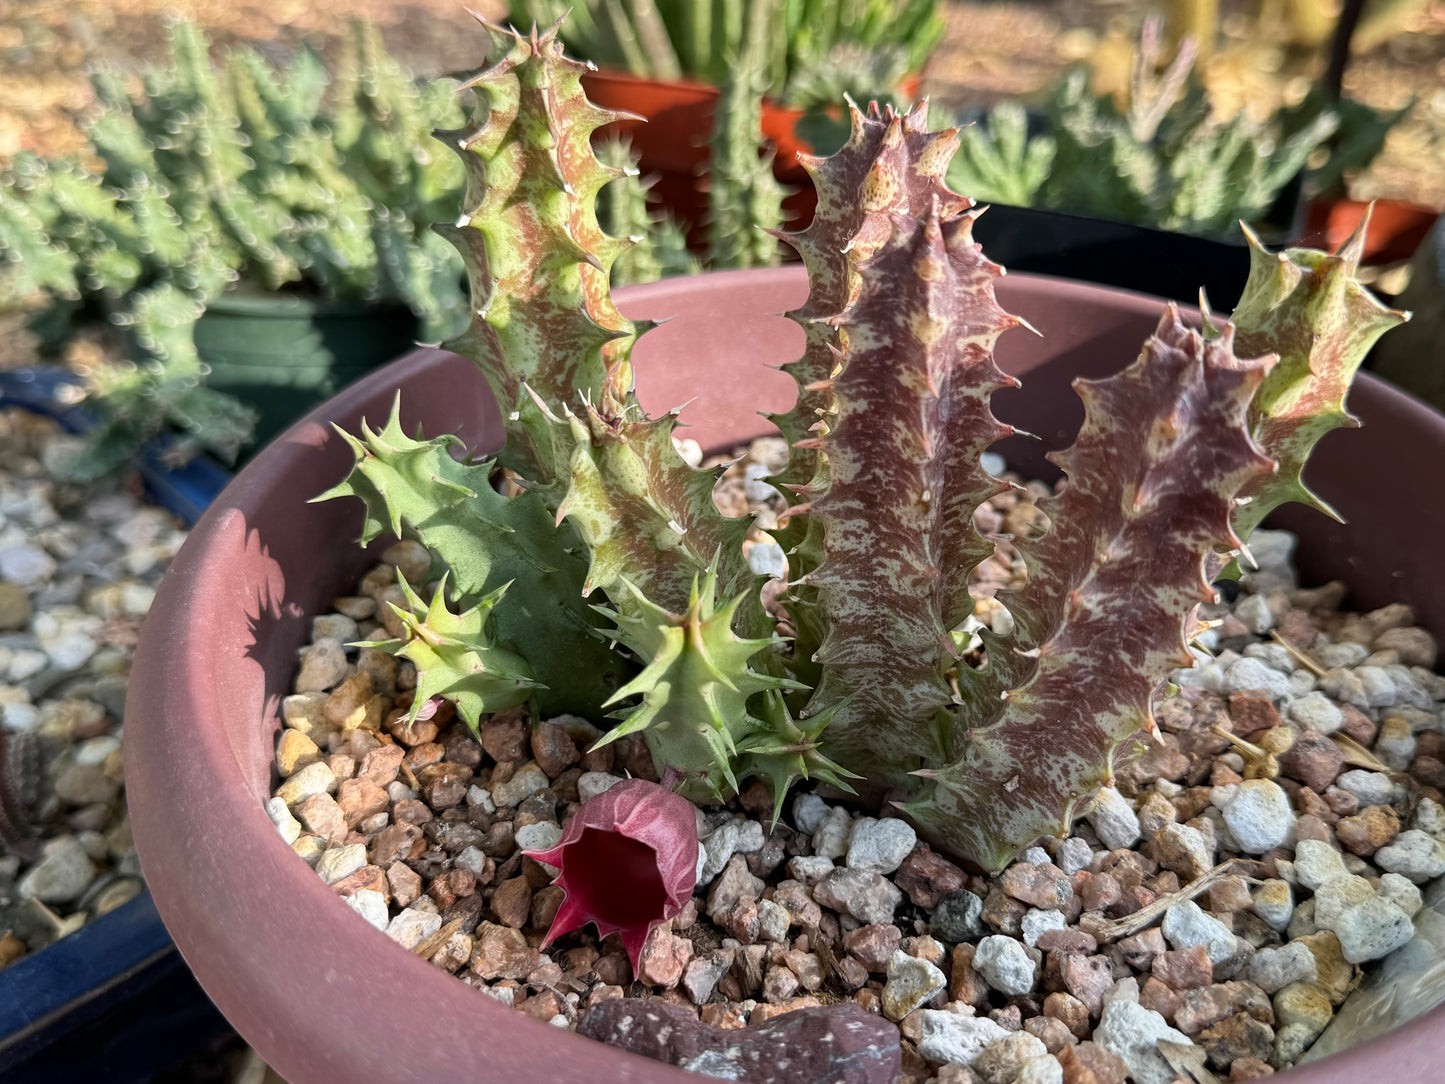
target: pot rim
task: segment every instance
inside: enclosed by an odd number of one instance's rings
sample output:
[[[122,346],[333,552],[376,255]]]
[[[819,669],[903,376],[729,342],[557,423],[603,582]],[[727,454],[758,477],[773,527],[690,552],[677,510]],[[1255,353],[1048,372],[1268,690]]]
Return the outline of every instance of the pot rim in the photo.
[[[208,639],[204,607],[197,604],[207,593],[228,593],[235,575],[221,542],[247,536],[247,511],[331,437],[328,420],[353,413],[363,402],[437,364],[444,352],[424,347],[365,377],[296,423],[248,465],[200,520],[168,574],[137,653],[131,692],[127,705],[127,736],[136,755],[126,757],[126,778],[141,865],[163,877],[152,888],[159,909],[188,963],[204,965],[211,939],[235,935],[205,904],[217,887],[274,903],[278,895],[306,919],[314,967],[328,967],[327,983],[354,982],[362,996],[380,997],[364,987],[369,974],[384,973],[420,1030],[443,1002],[509,1041],[487,1051],[472,1043],[444,1065],[499,1075],[527,1066],[557,1081],[608,1079],[678,1084],[697,1079],[690,1073],[557,1030],[464,987],[454,976],[402,950],[352,910],[289,849],[264,811],[265,798],[244,787],[197,786],[182,809],[167,807],[158,793],[178,781],[173,766],[184,758],[188,775],[210,781],[238,775],[236,753],[213,725],[183,744],[173,721],[193,718],[195,706],[246,711],[251,705],[217,705],[215,676],[222,668],[218,655],[188,659],[187,645]],[[1388,1064],[1397,1084],[1424,1084],[1438,1079],[1444,1004],[1365,1044],[1290,1071],[1289,1079],[1304,1084],[1359,1080]],[[235,875],[227,882],[205,880],[220,858],[196,853],[184,865],[195,900],[164,879],[174,869],[149,869],[177,813],[209,821],[254,846],[242,872],[270,874],[264,893]],[[1111,304],[1129,311],[1159,313],[1159,298],[1043,276],[1015,275],[1079,297],[1108,296]],[[251,1013],[245,995],[212,989],[239,1030],[267,1056],[284,1042]],[[624,307],[692,292],[699,277],[681,277],[619,291],[618,300]],[[1445,436],[1445,418],[1366,373],[1360,382]],[[804,271],[794,267],[711,273],[710,282],[734,280],[772,287],[797,283]],[[334,1035],[333,1018],[297,1022],[321,1038]],[[453,1032],[430,1036],[436,1044],[459,1045]],[[247,993],[262,999],[272,986],[255,981]],[[427,1075],[438,1066],[406,1067]],[[372,951],[382,953],[380,967],[373,962]],[[772,428],[760,417],[758,433]],[[220,986],[209,973],[202,984]]]

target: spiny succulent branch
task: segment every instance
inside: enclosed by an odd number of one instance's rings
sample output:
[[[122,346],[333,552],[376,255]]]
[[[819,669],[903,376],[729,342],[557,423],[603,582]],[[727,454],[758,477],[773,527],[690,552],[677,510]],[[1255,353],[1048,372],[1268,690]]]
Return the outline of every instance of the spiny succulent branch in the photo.
[[[490,629],[492,613],[506,591],[505,586],[490,593],[461,613],[453,613],[446,604],[445,577],[437,586],[429,605],[402,577],[400,581],[408,606],[390,605],[405,627],[405,635],[398,639],[362,642],[357,646],[384,649],[411,661],[417,668],[417,681],[410,716],[414,722],[424,705],[435,698],[449,700],[474,733],[478,732],[482,717],[523,704],[537,685],[524,658],[498,645]]]
[[[543,401],[571,408],[588,401],[613,414],[631,393],[630,347],[640,329],[616,310],[609,289],[609,268],[632,242],[607,236],[597,223],[595,207],[598,190],[623,172],[600,164],[589,146],[592,132],[621,115],[588,103],[579,80],[587,66],[563,57],[556,27],[525,37],[483,21],[502,59],[464,84],[477,92],[480,104],[472,124],[437,135],[460,154],[466,173],[465,209],[455,223],[437,227],[460,251],[469,273],[473,314],[469,330],[444,345],[476,362],[486,376],[505,413],[517,413],[519,423],[511,426],[500,462],[535,482],[551,483],[566,459],[548,443],[552,427],[537,412],[528,388]]]
[[[1166,674],[1193,661],[1186,647],[1196,605],[1215,598],[1205,574],[1214,551],[1239,545],[1230,525],[1234,494],[1274,469],[1250,438],[1247,410],[1274,358],[1240,361],[1232,352],[1231,330],[1210,342],[1184,326],[1172,305],[1135,364],[1107,380],[1074,382],[1085,407],[1085,422],[1073,447],[1052,457],[1070,479],[1060,495],[1040,503],[1053,525],[1038,541],[1017,540],[1029,572],[1024,588],[999,596],[1014,618],[1015,632],[1008,640],[987,634],[988,662],[968,683],[951,763],[925,774],[925,795],[906,807],[911,818],[950,849],[995,870],[1039,835],[1066,831],[1080,800],[1111,779],[1116,752],[1140,731],[1153,731],[1152,705]]]
[[[749,698],[797,684],[753,669],[753,662],[762,653],[777,651],[777,637],[743,639],[733,631],[734,619],[746,596],[737,595],[718,606],[716,568],[693,581],[686,609],[675,613],[651,601],[639,588],[624,579],[622,587],[631,594],[630,605],[609,615],[616,623],[616,639],[646,664],[642,672],[613,696],[613,703],[641,697],[635,707],[616,713],[623,721],[602,739],[601,745],[634,733],[643,734],[657,764],[686,767],[696,782],[699,795],[721,800],[737,790],[738,782],[733,765],[743,749],[792,735],[771,733],[767,722],[748,711]],[[784,780],[779,796],[792,780]]]
[[[495,490],[495,461],[462,462],[451,454],[460,441],[451,435],[425,441],[408,437],[401,426],[399,397],[385,426],[377,431],[363,422],[359,438],[338,430],[357,456],[351,475],[315,500],[349,496],[362,499],[367,512],[359,541],[363,546],[385,534],[419,539],[449,571],[456,601],[484,597],[508,587],[505,601],[492,612],[496,638],[525,658],[539,686],[533,692],[539,710],[549,715],[569,712],[593,717],[626,678],[626,663],[607,647],[598,619],[582,599],[586,566],[571,525],[558,522],[535,492],[508,498]]]
[[[827,488],[812,500],[809,513],[823,523],[827,556],[809,576],[829,625],[818,654],[823,676],[809,711],[842,706],[830,732],[830,747],[844,764],[873,763],[914,766],[920,756],[935,759],[948,755],[936,716],[954,697],[943,675],[952,662],[950,632],[973,612],[966,576],[994,550],[970,525],[973,509],[1008,486],[982,469],[981,456],[989,445],[1013,432],[993,417],[989,403],[993,391],[1018,384],[996,368],[992,350],[999,335],[1020,323],[997,306],[993,284],[1002,271],[983,257],[971,237],[974,210],[942,218],[936,206],[921,218],[899,215],[889,221],[893,234],[874,255],[853,268],[861,282],[858,297],[835,322],[846,335],[840,374],[831,383],[837,411],[832,429],[818,442],[829,466]]]
[[[1263,450],[1280,464],[1277,473],[1255,479],[1239,493],[1249,500],[1235,512],[1234,529],[1244,541],[1274,507],[1296,500],[1335,518],[1339,517],[1306,486],[1301,473],[1314,446],[1323,435],[1339,427],[1356,427],[1359,423],[1344,407],[1352,378],[1372,345],[1384,332],[1408,319],[1408,315],[1385,307],[1359,283],[1357,276],[1369,215],[1334,255],[1301,248],[1271,254],[1246,227],[1252,269],[1233,317],[1236,350],[1247,356],[1269,352],[1280,357],[1256,396],[1250,410],[1251,432]]]

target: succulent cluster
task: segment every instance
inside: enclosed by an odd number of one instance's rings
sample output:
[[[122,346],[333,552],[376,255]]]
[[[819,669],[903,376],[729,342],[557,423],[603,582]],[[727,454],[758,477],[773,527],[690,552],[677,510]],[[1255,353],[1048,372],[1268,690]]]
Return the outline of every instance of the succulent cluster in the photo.
[[[18,155],[0,186],[0,302],[15,303],[41,293],[51,298],[50,326],[84,305],[130,329],[130,343],[144,364],[96,373],[93,399],[105,420],[81,467],[90,474],[105,473],[168,419],[198,444],[229,456],[246,440],[251,418],[238,404],[206,390],[190,331],[207,303],[239,281],[264,290],[292,289],[345,300],[395,300],[412,307],[434,339],[454,331],[465,318],[461,271],[454,253],[429,227],[447,212],[460,173],[452,157],[429,147],[428,132],[460,116],[452,85],[442,80],[423,86],[385,53],[375,30],[358,22],[333,75],[314,51],[303,48],[283,67],[251,49],[235,49],[218,68],[198,25],[180,20],[168,28],[168,63],[145,71],[138,87],[118,71],[100,70],[93,80],[99,107],[89,122],[87,160]]]
[[[1087,71],[1072,70],[1054,86],[1045,104],[1038,131],[1030,133],[1024,107],[1015,102],[999,103],[985,121],[962,132],[960,151],[949,172],[950,185],[984,199],[1019,206],[1039,206],[1079,214],[1204,235],[1231,235],[1239,219],[1259,223],[1309,162],[1313,188],[1337,188],[1345,171],[1362,168],[1381,150],[1386,133],[1409,109],[1384,114],[1349,99],[1334,103],[1320,90],[1260,123],[1241,112],[1225,122],[1218,119],[1195,65],[1195,44],[1186,37],[1160,75],[1162,51],[1158,20],[1149,20],[1134,58],[1127,108],[1120,109],[1111,97],[1091,92]],[[1324,162],[1311,161],[1328,147]]]
[[[525,37],[490,28],[503,59],[470,82],[484,101],[473,124],[446,135],[467,166],[466,211],[447,232],[467,260],[474,294],[472,327],[447,345],[482,367],[508,421],[505,446],[490,460],[457,462],[451,438],[407,438],[396,419],[355,439],[356,469],[327,496],[358,495],[367,506],[364,542],[385,531],[418,538],[450,572],[429,608],[413,595],[404,650],[435,652],[427,687],[467,699],[469,715],[533,700],[538,710],[620,720],[603,741],[640,733],[660,770],[681,773],[686,795],[724,798],[749,776],[767,780],[778,804],[794,781],[808,778],[897,803],[930,840],[993,870],[1041,835],[1062,831],[1154,725],[1151,714],[1171,670],[1191,663],[1196,608],[1264,512],[1285,500],[1311,500],[1298,471],[1321,434],[1345,423],[1344,392],[1369,343],[1400,319],[1357,284],[1358,236],[1334,256],[1299,249],[1271,255],[1251,236],[1252,276],[1234,321],[1193,329],[1172,306],[1132,364],[1110,379],[1076,383],[1087,414],[1075,445],[1055,457],[1069,484],[1044,506],[1051,527],[1041,538],[1015,541],[1027,561],[1027,585],[1002,600],[1014,618],[1011,634],[982,633],[986,658],[959,657],[955,633],[974,614],[966,577],[993,549],[972,527],[972,511],[1010,485],[982,468],[982,452],[1012,431],[991,414],[992,393],[1017,384],[994,364],[996,339],[1023,323],[1000,308],[993,289],[1001,273],[970,237],[977,210],[943,181],[958,135],[927,130],[922,112],[852,111],[852,137],[836,156],[803,160],[818,190],[818,213],[807,230],[784,236],[806,263],[811,294],[790,316],[806,333],[805,354],[786,368],[799,384],[797,405],[774,419],[793,451],[776,483],[794,502],[777,538],[789,555],[783,614],[766,608],[742,547],[749,521],[723,516],[711,498],[716,472],[689,468],[673,447],[674,416],[648,417],[634,397],[628,352],[645,328],[620,316],[610,297],[607,271],[628,246],[597,228],[596,193],[618,174],[592,157],[590,135],[614,116],[589,104],[553,30]],[[510,498],[498,490],[504,469],[522,490]]]

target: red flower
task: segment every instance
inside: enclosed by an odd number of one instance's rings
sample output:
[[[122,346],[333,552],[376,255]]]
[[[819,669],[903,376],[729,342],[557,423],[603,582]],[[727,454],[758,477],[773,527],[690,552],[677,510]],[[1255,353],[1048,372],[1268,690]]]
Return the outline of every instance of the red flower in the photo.
[[[547,851],[523,853],[561,871],[554,883],[567,893],[543,943],[544,947],[563,934],[592,922],[602,937],[619,932],[636,975],[641,950],[651,928],[679,913],[695,888],[699,849],[694,804],[656,783],[631,778],[582,803],[568,823],[559,845]]]

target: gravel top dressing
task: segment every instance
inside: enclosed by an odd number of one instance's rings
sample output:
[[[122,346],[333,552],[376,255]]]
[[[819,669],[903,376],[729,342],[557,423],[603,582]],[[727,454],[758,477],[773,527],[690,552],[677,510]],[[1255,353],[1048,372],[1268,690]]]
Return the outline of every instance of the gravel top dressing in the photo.
[[[143,888],[122,794],[122,721],[131,656],[162,573],[186,534],[172,515],[112,486],[78,486],[55,482],[47,463],[71,441],[52,421],[16,409],[0,413],[0,968],[42,948],[135,897]]]
[[[1162,1084],[1254,1079],[1293,1065],[1320,1037],[1370,966],[1411,942],[1429,885],[1445,872],[1445,680],[1434,672],[1437,645],[1402,603],[1362,615],[1341,610],[1343,584],[1298,588],[1290,561],[1293,536],[1261,530],[1250,541],[1256,563],[1234,602],[1211,607],[1210,660],[1174,675],[1181,694],[1158,705],[1159,741],[1146,743],[1063,839],[1042,840],[996,877],[973,876],[921,842],[904,820],[866,815],[805,789],[793,795],[776,825],[767,788],[756,782],[726,806],[696,809],[701,846],[696,896],[648,937],[635,975],[617,937],[597,941],[590,928],[539,948],[563,897],[551,870],[520,853],[554,847],[577,803],[628,777],[657,778],[639,736],[589,751],[602,732],[578,717],[531,720],[522,708],[486,719],[477,742],[446,705],[406,726],[415,669],[383,651],[344,645],[402,633],[387,603],[403,601],[396,574],[420,585],[430,558],[417,543],[398,543],[330,613],[315,616],[277,744],[278,785],[267,809],[284,839],[359,913],[401,945],[520,1012],[705,1074],[758,1081],[891,1080],[901,1055],[902,1080],[946,1084]],[[731,467],[716,496],[725,512],[757,511],[766,529],[782,503],[762,478],[775,468],[781,442],[763,440]],[[979,510],[980,529],[1006,537],[1043,529],[1044,518],[1030,501],[1048,490],[1032,482]],[[976,594],[1018,583],[1022,567],[1005,538],[974,577]],[[758,540],[748,554],[755,571],[784,574],[787,563],[774,542]],[[973,620],[1007,632],[1008,611],[984,596]],[[853,1001],[856,1013],[818,1010]]]

